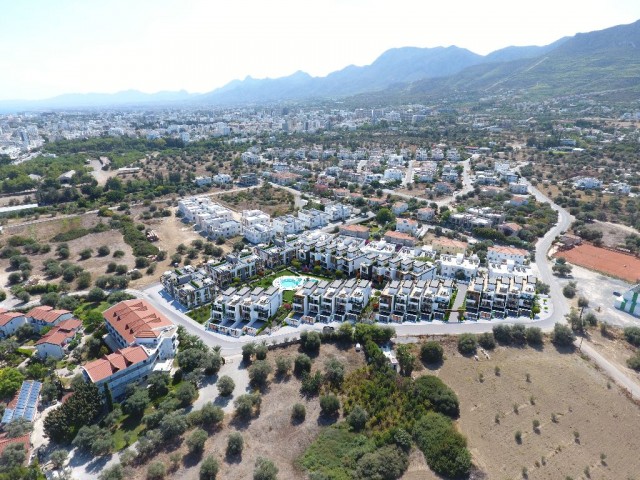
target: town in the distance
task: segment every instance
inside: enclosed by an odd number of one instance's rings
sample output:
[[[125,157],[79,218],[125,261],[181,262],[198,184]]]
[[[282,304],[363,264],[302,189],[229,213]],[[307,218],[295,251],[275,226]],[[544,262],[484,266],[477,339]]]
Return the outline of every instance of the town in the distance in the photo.
[[[598,71],[585,68],[591,84],[567,76],[561,89],[539,72],[535,85],[513,84],[516,70],[494,85],[460,87],[455,77],[412,86],[334,98],[299,98],[227,104],[178,103],[23,109],[0,114],[0,479],[118,480],[125,479],[432,479],[443,478],[638,479],[637,434],[640,421],[640,92],[637,85],[601,88]],[[549,64],[567,53],[577,37],[548,52]],[[571,69],[603,54],[580,48]]]

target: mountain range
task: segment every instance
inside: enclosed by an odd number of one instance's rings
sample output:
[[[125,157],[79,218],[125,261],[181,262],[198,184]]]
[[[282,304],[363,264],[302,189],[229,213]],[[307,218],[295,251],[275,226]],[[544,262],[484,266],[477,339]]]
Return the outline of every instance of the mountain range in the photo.
[[[190,94],[184,91],[147,94],[133,90],[111,94],[70,94],[39,101],[18,101],[0,102],[0,110],[67,108],[75,107],[176,105],[207,106],[302,100],[344,98],[356,95],[414,101],[433,96],[462,91],[482,93],[516,89],[534,98],[572,93],[615,92],[631,95],[640,94],[640,20],[633,23],[563,38],[545,46],[511,46],[483,56],[455,46],[430,48],[403,47],[387,50],[370,65],[362,66],[352,65],[323,77],[313,77],[301,70],[289,76],[273,79],[255,79],[249,76],[243,80],[235,80],[222,87],[205,94]]]

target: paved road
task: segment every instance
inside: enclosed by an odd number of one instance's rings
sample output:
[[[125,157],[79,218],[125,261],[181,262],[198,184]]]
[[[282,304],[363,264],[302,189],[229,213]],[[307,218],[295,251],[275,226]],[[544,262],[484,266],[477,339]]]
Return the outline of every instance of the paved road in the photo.
[[[413,183],[413,178],[414,160],[409,160],[408,167],[407,167],[405,176],[403,179],[402,184],[405,188],[408,184]]]

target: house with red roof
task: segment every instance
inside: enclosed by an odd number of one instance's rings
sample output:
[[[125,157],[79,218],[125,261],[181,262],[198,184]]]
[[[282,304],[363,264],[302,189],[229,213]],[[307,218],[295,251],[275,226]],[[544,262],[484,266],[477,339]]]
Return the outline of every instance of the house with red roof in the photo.
[[[13,335],[17,329],[21,326],[26,324],[27,322],[25,315],[21,313],[8,311],[5,309],[0,309],[0,336],[5,337]]]
[[[45,358],[52,357],[56,359],[61,359],[67,351],[69,345],[75,336],[79,333],[82,323],[79,319],[71,318],[62,322],[58,325],[54,327],[36,342],[37,355],[41,358]]]
[[[73,316],[71,311],[60,309],[55,309],[52,307],[44,305],[44,306],[33,307],[26,315],[27,324],[29,323],[39,332],[44,328],[49,327],[51,328],[59,324],[65,320],[72,318]]]
[[[146,378],[153,370],[155,363],[155,357],[149,355],[146,349],[141,346],[125,347],[99,359],[89,362],[82,367],[83,375],[87,381],[92,382],[102,390],[104,384],[108,385],[113,398],[119,398],[124,394],[126,386],[130,383],[136,383],[142,379]]]

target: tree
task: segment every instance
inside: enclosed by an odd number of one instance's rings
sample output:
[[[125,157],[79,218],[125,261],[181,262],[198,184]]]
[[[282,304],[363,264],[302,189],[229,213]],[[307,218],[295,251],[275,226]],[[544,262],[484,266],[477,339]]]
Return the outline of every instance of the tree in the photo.
[[[348,425],[355,431],[361,431],[365,426],[368,419],[368,413],[363,408],[357,405],[351,410],[346,419]]]
[[[400,371],[403,375],[407,376],[411,376],[414,366],[416,358],[411,352],[410,346],[404,344],[397,346],[397,355],[398,363],[400,367]]]
[[[259,388],[265,387],[268,377],[272,370],[271,365],[265,360],[257,360],[250,366],[248,372],[251,384]]]
[[[93,253],[93,249],[89,248],[84,248],[79,254],[81,260],[85,260],[91,257]]]
[[[394,220],[395,218],[394,214],[392,213],[390,209],[386,208],[382,208],[377,212],[376,216],[376,220],[378,224],[383,225],[388,223]]]
[[[166,468],[164,464],[159,461],[155,461],[157,462],[152,462],[149,466],[147,470],[147,474],[146,476],[147,480],[159,480],[163,479],[166,475]]]
[[[344,379],[345,372],[345,368],[344,364],[334,357],[328,358],[325,363],[325,371],[324,378],[332,385],[336,387],[340,387]]]
[[[141,417],[150,402],[149,394],[147,389],[136,388],[133,394],[126,399],[123,404],[123,411],[133,417]]]
[[[431,405],[434,410],[445,415],[455,418],[459,415],[459,401],[454,391],[441,380],[433,375],[424,375],[415,380],[411,397],[411,401],[416,407],[416,411],[419,406],[424,404]]]
[[[251,362],[252,357],[255,353],[256,345],[254,342],[250,342],[245,344],[242,346],[242,354],[243,362],[247,363]]]
[[[244,441],[242,435],[238,432],[232,432],[228,438],[226,452],[226,456],[236,456],[241,455],[244,445]]]
[[[476,353],[477,347],[477,342],[475,334],[463,333],[458,338],[458,351],[464,355],[472,355]]]
[[[68,457],[68,451],[61,449],[56,449],[50,454],[50,459],[55,469],[61,469],[65,462]]]
[[[300,335],[301,346],[303,350],[309,353],[316,353],[320,350],[321,341],[319,333],[315,331],[303,331]]]
[[[29,433],[33,430],[33,424],[29,421],[24,418],[19,418],[7,424],[6,424],[4,428],[8,438],[17,438]]]
[[[10,444],[5,448],[0,456],[0,465],[5,469],[9,470],[13,468],[21,466],[25,463],[26,457],[26,453],[23,443],[13,443],[15,444]]]
[[[217,461],[214,457],[210,455],[202,462],[199,473],[199,480],[215,480],[217,476],[219,470],[219,466]]]
[[[125,473],[123,468],[121,464],[116,464],[103,470],[98,476],[98,480],[123,480],[125,477]]]
[[[194,454],[201,454],[204,448],[205,443],[208,437],[207,433],[203,430],[197,427],[189,436],[186,441],[189,453]]]
[[[181,435],[186,431],[188,427],[186,417],[182,411],[183,410],[178,410],[165,415],[160,422],[159,429],[162,437],[166,440],[173,439]]]
[[[442,362],[444,352],[442,347],[439,342],[433,341],[429,341],[421,346],[421,352],[420,354],[422,361],[428,364],[434,364]]]
[[[259,456],[256,461],[253,476],[253,480],[277,480],[278,469],[272,461]]]
[[[576,282],[569,282],[568,284],[564,286],[562,291],[564,296],[567,298],[574,298],[576,294],[576,286],[577,286]]]
[[[97,425],[92,425],[90,426],[82,426],[78,432],[72,443],[72,444],[80,449],[90,453],[95,456],[104,455],[110,453],[114,447],[114,442],[109,430],[101,428]]]
[[[541,329],[538,327],[530,327],[526,329],[526,340],[529,345],[534,346],[538,346],[543,344],[543,335]]]
[[[4,398],[13,396],[21,386],[25,376],[17,369],[12,367],[5,367],[0,370],[0,397]]]
[[[568,276],[572,271],[572,266],[565,261],[567,260],[561,257],[556,259],[556,263],[552,266],[552,271],[558,275],[564,277]]]
[[[198,392],[195,386],[190,382],[182,382],[177,388],[174,393],[176,399],[180,402],[181,406],[186,407],[192,404],[198,396]]]
[[[626,341],[629,342],[632,346],[640,347],[640,327],[634,326],[628,326],[630,327],[625,327],[623,333]]]
[[[220,407],[215,405],[211,402],[205,403],[200,411],[201,413],[201,421],[203,426],[208,427],[213,427],[219,425],[223,420],[224,416],[224,412]]]
[[[294,371],[295,375],[300,376],[311,371],[311,367],[312,363],[310,357],[305,354],[300,354],[295,358],[294,365]]]
[[[407,468],[409,463],[407,454],[394,445],[387,445],[372,452],[366,453],[358,460],[354,478],[358,480],[380,479],[381,480],[400,478]]]
[[[337,396],[333,394],[329,394],[320,397],[320,403],[321,411],[323,415],[332,416],[336,415],[339,411],[340,407],[340,402]]]
[[[302,379],[302,383],[300,391],[303,395],[312,396],[317,395],[319,392],[323,382],[323,375],[318,370],[313,374],[307,373],[303,374]]]
[[[570,327],[557,323],[554,326],[552,341],[556,346],[566,347],[573,346],[573,342],[575,341],[575,336],[573,332]]]
[[[501,324],[493,327],[493,334],[495,339],[501,344],[508,345],[512,343],[512,327],[509,325]]]
[[[170,381],[170,377],[168,373],[164,372],[154,372],[150,374],[147,382],[148,386],[148,393],[150,398],[154,400],[166,395],[169,391]]]
[[[87,297],[87,301],[94,303],[98,303],[103,301],[106,297],[106,296],[105,292],[101,289],[97,287],[94,287],[88,292]]]
[[[626,361],[629,368],[634,369],[632,370],[640,371],[640,351],[638,351]]]
[[[353,339],[354,330],[352,324],[348,322],[343,322],[340,326],[336,332],[336,337],[339,341],[347,343],[352,343]]]
[[[222,397],[226,397],[230,396],[235,388],[235,383],[231,377],[225,375],[219,378],[217,382],[217,386],[219,393]]]
[[[110,254],[110,249],[108,246],[104,245],[103,245],[99,247],[98,246],[97,252],[99,256],[106,256]]]

